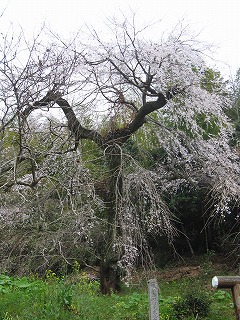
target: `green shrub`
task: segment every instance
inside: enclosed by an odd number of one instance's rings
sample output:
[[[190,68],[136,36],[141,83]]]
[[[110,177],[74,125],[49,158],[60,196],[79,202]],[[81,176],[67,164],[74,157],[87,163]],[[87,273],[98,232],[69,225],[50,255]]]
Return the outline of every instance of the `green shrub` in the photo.
[[[196,318],[196,317],[200,318],[198,319],[207,317],[210,311],[210,305],[211,301],[207,294],[199,291],[195,292],[189,292],[185,294],[182,298],[178,298],[173,304],[173,311],[176,318],[176,319],[180,320],[185,319],[188,317],[194,316]]]
[[[113,303],[114,303],[112,307],[111,308],[112,315],[112,319],[127,320],[145,320],[149,319],[148,308],[148,297],[146,293],[142,293],[134,292],[125,297],[123,295],[123,297],[115,295],[112,297],[114,298]]]

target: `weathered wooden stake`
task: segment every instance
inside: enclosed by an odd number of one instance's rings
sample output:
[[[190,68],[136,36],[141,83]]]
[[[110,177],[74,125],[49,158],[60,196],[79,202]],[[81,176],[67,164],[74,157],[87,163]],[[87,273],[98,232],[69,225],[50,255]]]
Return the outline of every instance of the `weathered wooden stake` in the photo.
[[[229,288],[231,289],[233,298],[234,306],[236,314],[236,320],[240,320],[240,276],[225,276],[227,277],[221,276],[215,276],[212,280],[212,284],[213,288]]]
[[[156,279],[150,279],[148,282],[148,289],[149,305],[150,311],[149,309],[150,320],[159,320],[159,310],[158,295],[158,291],[159,289],[158,284]]]

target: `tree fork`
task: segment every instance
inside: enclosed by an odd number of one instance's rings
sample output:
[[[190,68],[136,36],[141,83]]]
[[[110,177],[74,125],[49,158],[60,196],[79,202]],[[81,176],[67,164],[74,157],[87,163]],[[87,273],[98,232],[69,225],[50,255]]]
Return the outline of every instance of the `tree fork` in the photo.
[[[57,92],[49,91],[43,99],[34,103],[34,107],[42,106],[46,106],[51,103],[55,103],[59,105],[66,117],[69,129],[75,135],[75,141],[79,141],[81,139],[88,139],[94,141],[104,152],[108,167],[109,179],[107,179],[108,186],[98,184],[98,188],[97,192],[105,202],[108,215],[107,223],[108,223],[107,231],[105,235],[104,248],[102,248],[100,263],[100,282],[101,292],[104,294],[109,294],[119,289],[120,275],[119,277],[117,262],[117,258],[112,246],[114,239],[114,225],[117,214],[117,198],[116,193],[122,194],[122,183],[121,164],[122,160],[121,151],[122,153],[121,147],[137,130],[143,126],[146,121],[146,116],[155,111],[163,107],[168,102],[163,93],[159,93],[156,101],[150,101],[143,104],[136,114],[135,118],[123,129],[116,128],[115,130],[109,132],[104,138],[97,131],[87,129],[82,126],[76,116],[73,109],[66,100],[62,97],[61,93]],[[103,188],[108,189],[107,193],[101,190]]]

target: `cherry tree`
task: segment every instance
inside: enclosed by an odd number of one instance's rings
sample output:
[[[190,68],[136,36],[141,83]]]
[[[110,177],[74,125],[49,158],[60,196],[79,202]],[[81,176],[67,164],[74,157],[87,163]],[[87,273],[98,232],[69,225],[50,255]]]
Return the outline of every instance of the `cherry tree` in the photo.
[[[2,109],[0,133],[2,137],[1,174],[4,178],[3,188],[13,188],[20,184],[30,190],[36,190],[48,179],[52,181],[56,178],[51,162],[57,165],[57,157],[63,158],[75,154],[73,172],[77,165],[85,176],[86,186],[91,198],[84,197],[90,208],[93,201],[102,210],[100,214],[92,214],[91,219],[100,223],[101,233],[100,248],[98,254],[100,266],[100,279],[102,293],[109,293],[117,288],[119,268],[125,271],[125,275],[129,276],[134,265],[142,257],[151,259],[148,249],[147,238],[150,233],[167,234],[170,240],[175,232],[170,211],[162,199],[159,178],[162,182],[162,189],[173,189],[178,187],[180,179],[175,179],[171,186],[165,168],[154,172],[139,165],[132,155],[125,151],[124,146],[142,130],[148,142],[148,123],[154,124],[158,142],[166,151],[169,158],[169,169],[173,170],[182,165],[181,179],[194,181],[200,175],[209,177],[213,183],[217,212],[227,203],[229,196],[238,199],[239,191],[238,156],[227,144],[232,129],[224,110],[230,107],[229,99],[218,90],[210,92],[203,86],[202,79],[207,67],[204,58],[205,47],[193,37],[189,36],[184,28],[177,29],[169,36],[163,36],[156,41],[146,40],[144,30],[138,31],[135,26],[126,20],[122,23],[113,22],[114,38],[104,42],[95,31],[85,40],[85,34],[81,34],[73,39],[66,41],[55,36],[43,41],[41,33],[30,45],[22,36],[17,43],[5,36],[2,41],[0,70],[1,78],[1,91],[0,96]],[[91,171],[92,167],[83,151],[87,143],[95,149],[95,158],[101,165],[95,176]],[[74,207],[74,201],[70,201],[73,209],[84,220],[84,204]],[[74,199],[70,184],[66,184],[67,194]],[[70,176],[69,164],[63,165],[67,177]],[[47,119],[42,124],[40,115]],[[55,115],[49,116],[50,111],[55,111]],[[228,174],[231,170],[231,184]],[[88,168],[87,172],[81,168]]]

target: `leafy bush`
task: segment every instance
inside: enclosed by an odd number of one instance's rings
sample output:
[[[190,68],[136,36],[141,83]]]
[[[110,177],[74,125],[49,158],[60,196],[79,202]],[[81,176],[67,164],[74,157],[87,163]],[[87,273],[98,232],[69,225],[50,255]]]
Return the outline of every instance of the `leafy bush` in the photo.
[[[116,302],[111,308],[111,309],[113,316],[114,314],[113,319],[122,319],[126,320],[131,319],[142,320],[146,320],[149,318],[148,313],[148,298],[147,294],[143,293],[134,292],[126,298],[119,296],[115,296],[116,300]]]
[[[209,314],[210,310],[210,305],[211,301],[207,294],[202,292],[196,291],[198,292],[190,292],[186,294],[181,298],[179,298],[174,302],[173,307],[174,312],[176,319],[181,320],[186,318],[192,316],[200,318],[204,318]]]
[[[232,298],[230,293],[226,291],[222,290],[219,290],[215,291],[213,296],[216,301],[223,302],[232,301]]]

